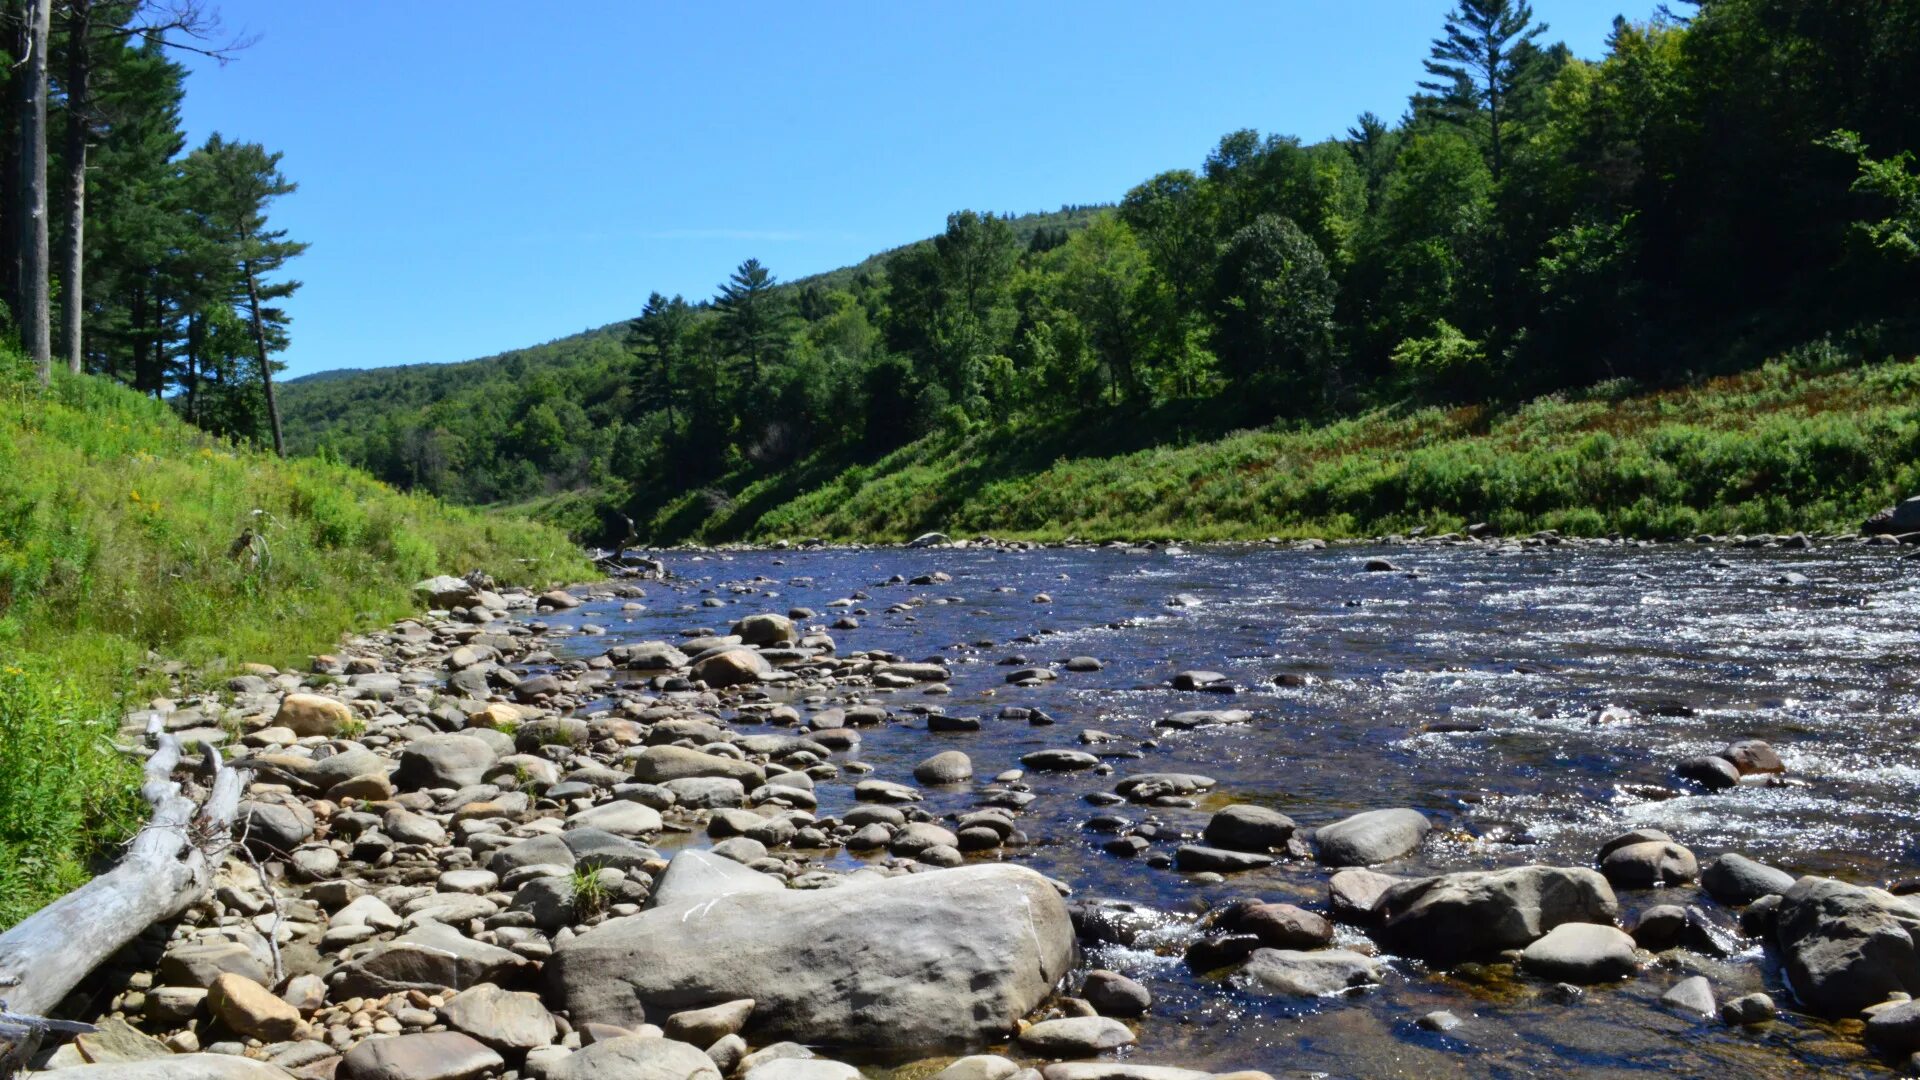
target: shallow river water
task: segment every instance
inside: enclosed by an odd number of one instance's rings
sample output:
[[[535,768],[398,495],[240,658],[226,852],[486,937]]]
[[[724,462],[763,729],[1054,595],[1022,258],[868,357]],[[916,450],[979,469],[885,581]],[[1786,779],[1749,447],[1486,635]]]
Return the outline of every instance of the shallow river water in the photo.
[[[1083,823],[1103,811],[1163,826],[1152,852],[1168,854],[1228,802],[1270,805],[1310,828],[1365,809],[1410,805],[1430,815],[1437,829],[1412,858],[1376,869],[1411,875],[1511,864],[1589,865],[1603,840],[1636,826],[1663,828],[1702,858],[1736,850],[1791,870],[1881,884],[1920,873],[1915,821],[1920,717],[1920,566],[1872,548],[1794,552],[1682,548],[1462,546],[1324,549],[1206,548],[1143,554],[1111,549],[778,552],[665,556],[673,582],[647,583],[644,612],[600,600],[547,622],[605,626],[608,634],[565,639],[571,655],[592,656],[621,641],[676,639],[689,627],[720,631],[743,614],[807,606],[831,622],[830,600],[865,591],[859,628],[832,632],[841,654],[871,648],[952,665],[950,696],[907,690],[870,694],[901,718],[835,759],[868,762],[876,778],[911,783],[914,764],[941,749],[962,749],[973,759],[976,785],[929,790],[925,808],[940,816],[975,806],[978,786],[1034,749],[1061,746],[1111,756],[1112,773],[1027,773],[1037,798],[1019,821],[1033,844],[1002,853],[1071,885],[1077,897],[1123,898],[1185,918],[1233,896],[1257,895],[1325,911],[1327,871],[1292,862],[1210,883],[1105,853]],[[1499,969],[1475,978],[1436,975],[1398,959],[1385,985],[1343,999],[1273,1000],[1186,970],[1173,929],[1165,949],[1100,947],[1083,959],[1142,980],[1156,998],[1127,1057],[1144,1062],[1346,1076],[1721,1074],[1885,1074],[1852,1034],[1790,1012],[1770,1027],[1741,1031],[1663,1011],[1657,997],[1687,973],[1708,973],[1722,1001],[1760,989],[1790,1003],[1770,954],[1754,946],[1726,961],[1673,953],[1633,980],[1568,999],[1548,984]],[[1740,738],[1764,738],[1784,757],[1793,784],[1698,795],[1672,778],[1673,763]],[[1219,784],[1194,810],[1091,806],[1084,797],[1144,771],[1203,772]],[[1082,654],[1106,664],[1030,691],[1006,685],[1007,657],[1053,666]],[[1153,723],[1182,709],[1250,709],[1251,724],[1172,732]],[[1714,903],[1688,887],[1620,891],[1624,923],[1653,903]],[[1232,697],[1168,689],[1177,670],[1222,671],[1239,687]],[[977,733],[927,733],[915,706],[987,718]],[[852,775],[819,786],[823,816],[852,805]],[[1467,1022],[1445,1036],[1418,1027],[1419,1016],[1448,1008]],[[1056,726],[993,718],[1006,704],[1044,709]],[[1385,556],[1418,575],[1361,572],[1368,556]],[[884,583],[939,569],[951,583],[920,587]],[[1077,736],[1090,727],[1120,738],[1084,748]],[[1612,705],[1632,718],[1593,724],[1589,716]]]

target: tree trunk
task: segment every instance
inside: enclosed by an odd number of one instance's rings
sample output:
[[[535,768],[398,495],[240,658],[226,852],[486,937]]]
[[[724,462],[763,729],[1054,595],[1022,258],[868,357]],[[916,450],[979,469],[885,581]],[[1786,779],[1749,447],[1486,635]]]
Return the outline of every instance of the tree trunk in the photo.
[[[265,400],[269,414],[273,448],[276,455],[284,457],[281,423],[274,392],[270,360],[264,335],[257,285],[250,261],[243,261],[242,268],[246,283],[252,330]]]
[[[4,301],[7,319],[17,325],[22,308],[20,294],[22,262],[21,238],[25,230],[16,223],[17,208],[22,204],[20,185],[23,173],[20,163],[20,124],[29,104],[28,75],[25,66],[16,66],[8,73],[7,107],[0,115],[0,127],[4,127],[4,145],[0,152],[0,301]],[[9,54],[14,57],[25,57],[28,37],[25,6],[22,0],[6,0],[4,7],[6,32],[5,41]]]
[[[66,90],[68,96],[65,156],[68,198],[68,227],[62,272],[64,332],[63,339],[69,370],[76,375],[83,371],[84,255],[87,141],[90,127],[91,23],[92,0],[70,0],[69,36]]]
[[[197,314],[189,317],[186,335],[185,358],[185,412],[189,423],[197,425],[200,420],[198,398],[200,379],[200,355],[204,336],[203,317]]]
[[[157,745],[146,765],[142,795],[153,809],[148,823],[129,845],[126,857],[113,870],[60,898],[0,936],[0,983],[9,1013],[41,1017],[53,1010],[95,968],[157,921],[175,917],[208,893],[215,864],[232,843],[231,828],[249,773],[221,765],[217,751],[207,751],[212,774],[205,804],[197,807],[170,776],[182,757],[176,738],[159,731],[158,714],[148,728]]]
[[[47,156],[46,133],[48,84],[47,54],[52,0],[28,0],[25,72],[27,102],[20,119],[20,165],[22,173],[17,210],[22,252],[21,311],[17,312],[23,345],[28,350],[43,385],[51,379],[51,337],[49,285],[50,254],[47,215]]]

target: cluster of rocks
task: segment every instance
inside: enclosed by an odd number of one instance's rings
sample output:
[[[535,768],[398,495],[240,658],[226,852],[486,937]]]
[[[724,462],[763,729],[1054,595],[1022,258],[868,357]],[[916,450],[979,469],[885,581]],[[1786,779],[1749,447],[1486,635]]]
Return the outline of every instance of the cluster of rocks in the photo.
[[[1327,916],[1290,904],[1243,898],[1216,908],[1199,921],[1184,960],[1196,972],[1230,971],[1254,992],[1300,997],[1338,995],[1381,984],[1391,973],[1382,956],[1335,944],[1337,922],[1365,933],[1382,953],[1441,969],[1503,963],[1548,982],[1582,985],[1616,982],[1669,966],[1657,961],[1674,949],[1724,959],[1756,944],[1775,952],[1798,1004],[1822,1018],[1863,1020],[1867,1041],[1884,1052],[1920,1060],[1920,944],[1920,904],[1882,889],[1816,876],[1799,877],[1731,851],[1705,864],[1664,831],[1638,828],[1603,843],[1591,868],[1529,865],[1407,879],[1365,868],[1411,853],[1427,832],[1425,819],[1410,809],[1367,812],[1309,832],[1270,808],[1234,804],[1211,816],[1203,836],[1213,847],[1182,847],[1182,868],[1232,871],[1259,868],[1280,857],[1314,857],[1341,868],[1328,879]],[[1719,1004],[1709,977],[1691,974],[1673,983],[1660,998],[1670,1009],[1742,1027],[1765,1023],[1779,1014],[1769,994],[1747,994]],[[1656,890],[1697,884],[1713,904],[1653,903],[1627,921],[1615,889]],[[1103,919],[1082,915],[1098,939],[1119,924],[1105,911]],[[1428,1025],[1450,1031],[1461,1021],[1444,1013]]]
[[[1037,773],[1115,774],[1117,736],[1093,728],[983,779],[965,751],[942,749],[895,779],[838,756],[881,725],[966,734],[1000,723],[1053,724],[1045,712],[1011,705],[983,718],[947,715],[950,666],[875,650],[843,651],[835,637],[870,617],[868,593],[681,634],[562,660],[559,639],[603,632],[577,620],[578,593],[498,590],[481,578],[421,582],[430,614],[354,640],[301,674],[254,667],[217,693],[152,703],[168,731],[228,748],[255,777],[241,810],[243,850],[222,867],[211,895],[129,958],[99,1031],[61,1048],[48,1063],[77,1079],[176,1075],[408,1080],[702,1076],[771,1080],[852,1080],[857,1070],[829,1055],[945,1056],[1007,1041],[1015,1058],[975,1054],[945,1065],[941,1080],[1203,1080],[1205,1073],[1091,1058],[1130,1044],[1153,995],[1120,972],[1079,969],[1076,942],[1137,942],[1149,916],[1122,903],[1065,900],[1067,886],[1007,862],[1033,841],[1022,824]],[[1502,964],[1546,982],[1591,985],[1649,976],[1672,949],[1726,956],[1757,942],[1776,952],[1801,1007],[1823,1016],[1862,1018],[1868,1040],[1893,1055],[1920,1051],[1918,908],[1883,890],[1781,872],[1732,853],[1704,863],[1666,833],[1639,829],[1603,844],[1592,867],[1521,866],[1411,878],[1380,872],[1421,850],[1435,826],[1413,808],[1373,809],[1308,827],[1269,807],[1234,803],[1212,814],[1198,836],[1157,822],[1153,810],[1197,810],[1217,781],[1196,773],[1143,771],[1114,777],[1085,825],[1106,852],[1210,882],[1288,862],[1325,868],[1325,910],[1251,896],[1217,906],[1156,946],[1257,995],[1327,998],[1390,982],[1409,960],[1436,969]],[[1712,788],[1777,781],[1785,767],[1768,745],[1748,739],[1678,766],[1681,778]],[[1690,975],[1664,993],[1671,1008],[1743,1027],[1776,1015],[1766,994],[1719,1002],[1711,979]],[[1011,655],[1005,684],[1020,689],[1103,669],[1093,656],[1042,665]],[[1628,919],[1616,892],[1699,886],[1711,901],[1649,905]],[[1202,708],[1155,722],[1171,732],[1251,722],[1246,710]],[[1172,679],[1175,691],[1233,693],[1228,677],[1196,668]],[[929,790],[966,791],[972,806],[940,817],[923,808]],[[1552,533],[1501,541],[1486,532],[1425,542],[1553,546]],[[900,619],[961,597],[916,594],[884,609]],[[624,583],[595,596],[637,610],[647,594]],[[851,809],[822,814],[820,791],[850,788]],[[952,579],[935,571],[883,584],[936,589]],[[772,591],[758,578],[721,587],[741,600]],[[866,860],[852,872],[826,865],[841,851]],[[1434,1013],[1422,1025],[1450,1031],[1461,1019]],[[966,546],[941,536],[916,546]]]
[[[1088,1057],[1134,1041],[1127,1024],[1151,1003],[1144,987],[1113,972],[1074,972],[1078,948],[1062,885],[1011,863],[966,861],[1026,844],[1018,819],[1033,796],[1016,769],[977,785],[965,752],[936,753],[913,771],[927,788],[969,783],[977,808],[942,820],[919,808],[921,789],[830,758],[859,743],[861,729],[923,717],[930,731],[953,719],[928,706],[900,716],[870,696],[903,689],[938,696],[947,668],[877,652],[840,653],[826,628],[801,629],[811,610],[761,614],[671,641],[621,645],[586,660],[560,660],[552,648],[563,634],[595,634],[590,623],[563,630],[540,619],[581,605],[576,593],[495,590],[487,580],[443,577],[419,585],[430,614],[351,641],[301,674],[253,666],[220,693],[157,701],[128,720],[143,726],[152,711],[185,740],[222,744],[253,777],[239,816],[241,848],[221,868],[209,898],[149,935],[110,977],[120,988],[95,1032],[57,1049],[46,1066],[71,1077],[284,1076],[346,1080],[734,1076],[763,1080],[839,1080],[857,1071],[824,1055],[837,1046],[894,1057],[962,1052],[1005,1040],[1039,1061]],[[953,1063],[947,1080],[1041,1075],[1009,1058],[976,1056]],[[818,814],[817,784],[850,784],[857,803],[838,817]],[[1046,1065],[1051,1080],[1103,1080],[1121,1064]],[[822,864],[840,849],[871,857],[850,874]],[[645,593],[628,583],[601,596],[636,606]],[[1179,789],[1137,783],[1126,788],[1146,800]],[[860,596],[828,605],[865,615]],[[1028,767],[1081,767],[1043,758]],[[1208,1074],[1167,1068],[1171,1080]]]

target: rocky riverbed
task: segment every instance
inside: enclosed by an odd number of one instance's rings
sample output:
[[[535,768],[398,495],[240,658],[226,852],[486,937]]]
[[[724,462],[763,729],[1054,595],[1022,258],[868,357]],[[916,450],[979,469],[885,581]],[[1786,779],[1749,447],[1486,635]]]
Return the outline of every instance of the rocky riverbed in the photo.
[[[1008,547],[663,553],[669,577],[530,594],[451,577],[422,584],[429,615],[353,639],[303,672],[253,671],[216,693],[155,702],[128,718],[227,746],[256,775],[243,810],[246,852],[226,861],[212,899],[153,932],[97,980],[97,1024],[47,1063],[69,1077],[282,1076],[440,1080],[471,1077],[826,1080],[856,1076],[1176,1080],[1247,1071],[1365,1076],[1621,1071],[1885,1074],[1920,1049],[1915,883],[1915,566],[1896,545],[1773,539],[1652,547],[1539,537],[1353,547]]]

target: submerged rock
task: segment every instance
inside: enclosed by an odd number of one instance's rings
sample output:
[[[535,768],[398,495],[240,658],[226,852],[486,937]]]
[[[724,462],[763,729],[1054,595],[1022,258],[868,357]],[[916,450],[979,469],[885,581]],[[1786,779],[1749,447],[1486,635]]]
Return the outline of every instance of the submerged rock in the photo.
[[[1385,968],[1379,961],[1349,950],[1334,949],[1314,951],[1284,950],[1263,948],[1254,951],[1242,971],[1249,979],[1253,990],[1289,996],[1312,997],[1335,995],[1354,988],[1381,983]]]
[[[1660,1000],[1663,1005],[1680,1012],[1708,1018],[1717,1015],[1718,1009],[1710,980],[1704,976],[1693,976],[1682,980],[1663,994]]]

